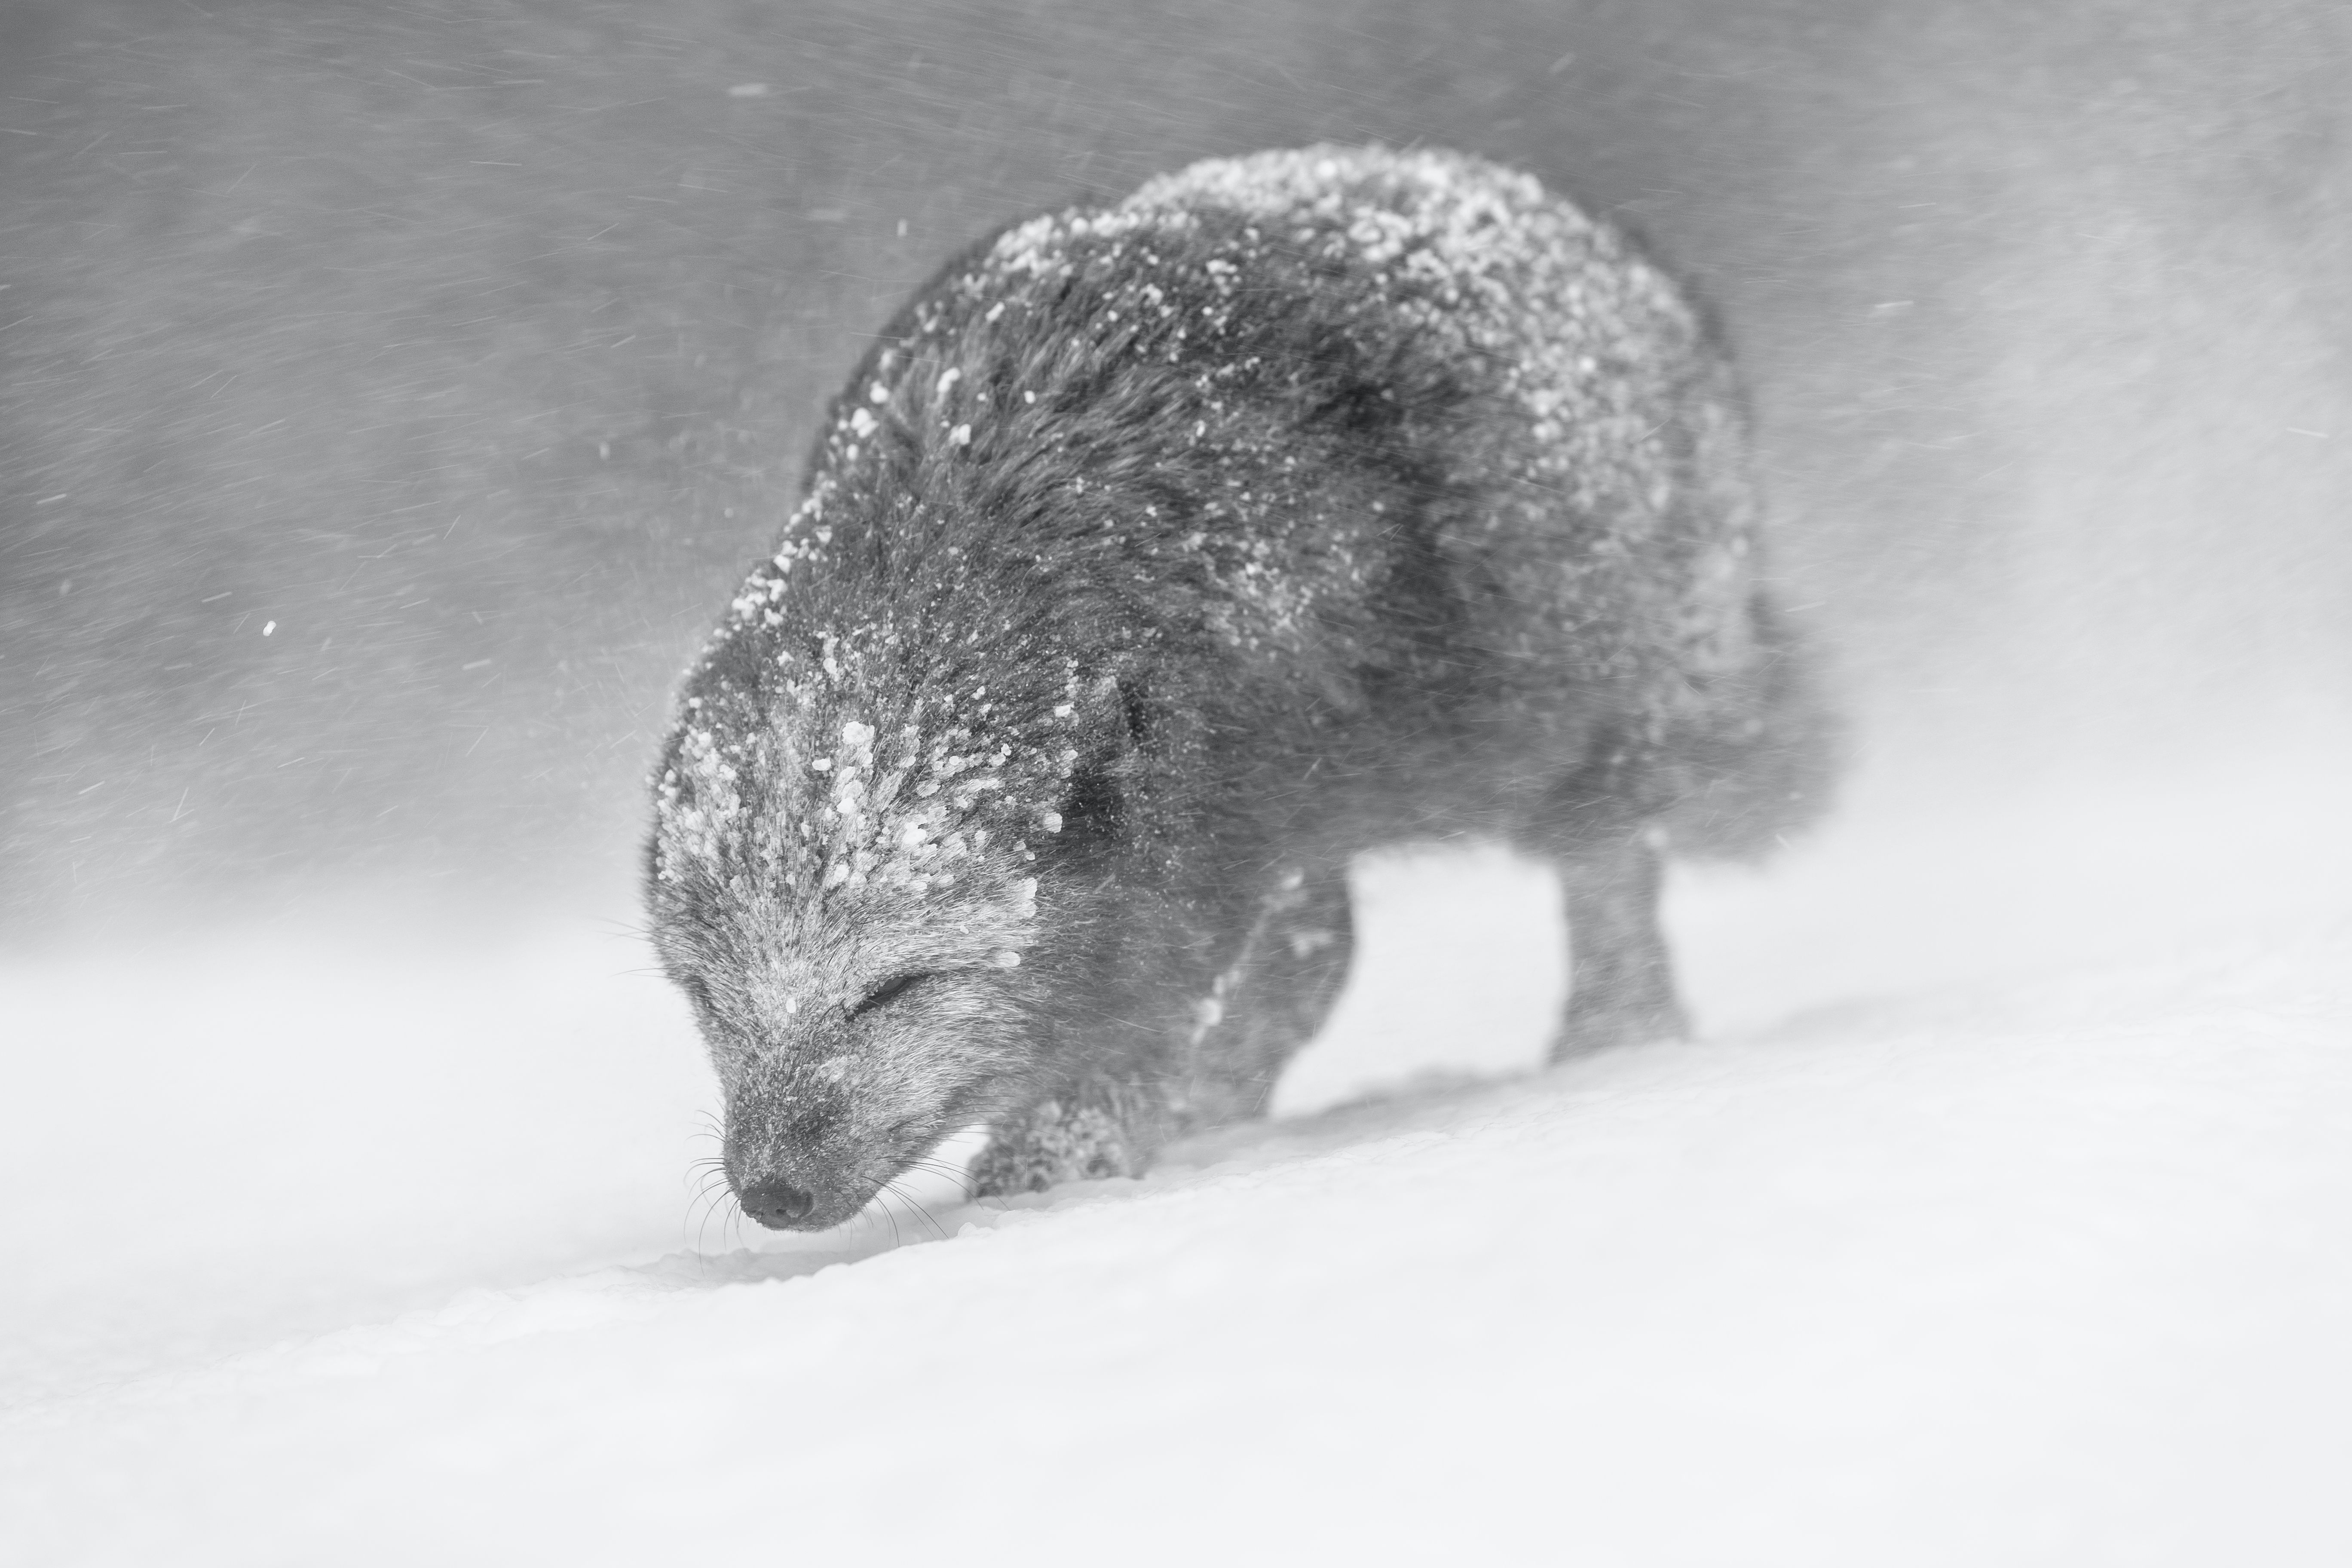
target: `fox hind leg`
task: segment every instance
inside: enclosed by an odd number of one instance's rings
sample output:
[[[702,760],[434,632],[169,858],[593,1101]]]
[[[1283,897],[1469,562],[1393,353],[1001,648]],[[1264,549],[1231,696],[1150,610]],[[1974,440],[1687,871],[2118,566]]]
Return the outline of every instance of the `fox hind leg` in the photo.
[[[1664,858],[1646,835],[1636,830],[1558,857],[1569,928],[1570,992],[1549,1059],[1556,1062],[1608,1047],[1686,1037],[1689,1025],[1676,995],[1670,958],[1659,921]]]

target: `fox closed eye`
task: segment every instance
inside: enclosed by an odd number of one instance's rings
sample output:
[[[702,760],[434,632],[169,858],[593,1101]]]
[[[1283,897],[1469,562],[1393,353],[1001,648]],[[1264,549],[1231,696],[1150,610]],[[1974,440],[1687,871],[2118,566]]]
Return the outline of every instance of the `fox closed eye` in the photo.
[[[887,979],[877,985],[847,1010],[847,1017],[855,1019],[894,1002],[920,984],[938,977],[935,972],[910,972]]]

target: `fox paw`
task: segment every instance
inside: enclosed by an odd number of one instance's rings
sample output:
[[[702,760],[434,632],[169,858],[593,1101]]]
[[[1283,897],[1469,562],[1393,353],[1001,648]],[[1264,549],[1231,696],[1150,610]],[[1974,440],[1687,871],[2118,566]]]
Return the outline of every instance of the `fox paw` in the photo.
[[[1106,1107],[1048,1100],[1018,1122],[1000,1130],[973,1163],[971,1173],[975,1196],[1003,1195],[1044,1191],[1062,1182],[1139,1175],[1149,1163],[1150,1153],[1132,1134],[1126,1121]]]

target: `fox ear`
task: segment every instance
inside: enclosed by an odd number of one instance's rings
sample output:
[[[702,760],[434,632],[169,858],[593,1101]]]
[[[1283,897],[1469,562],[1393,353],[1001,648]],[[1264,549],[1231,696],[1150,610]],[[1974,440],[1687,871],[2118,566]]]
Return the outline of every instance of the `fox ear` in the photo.
[[[1151,708],[1139,683],[1127,679],[1115,677],[1102,682],[1111,689],[1105,695],[1117,703],[1120,719],[1131,744],[1140,746],[1150,740],[1154,725]]]
[[[1149,739],[1153,724],[1150,709],[1139,686],[1125,678],[1107,676],[1093,683],[1082,699],[1088,748],[1073,770],[1060,803],[1060,841],[1075,850],[1097,847],[1117,840],[1127,825],[1128,805],[1125,783],[1132,772],[1134,752]]]
[[[1094,757],[1081,762],[1071,776],[1060,805],[1060,841],[1076,850],[1091,847],[1115,841],[1127,823],[1127,797],[1117,771],[1117,758]]]
[[[1086,745],[1094,750],[1123,751],[1149,743],[1158,726],[1155,706],[1137,678],[1124,673],[1102,675],[1085,687],[1078,696],[1079,725]]]

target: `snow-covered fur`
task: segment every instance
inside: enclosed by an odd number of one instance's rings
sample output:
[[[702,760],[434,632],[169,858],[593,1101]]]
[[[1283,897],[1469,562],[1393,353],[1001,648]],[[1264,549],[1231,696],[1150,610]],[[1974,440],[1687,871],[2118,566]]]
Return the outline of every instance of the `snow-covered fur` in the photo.
[[[771,1226],[814,1228],[845,1220],[952,1130],[986,1121],[997,1136],[975,1169],[983,1191],[1139,1170],[1171,1133],[1254,1113],[1337,994],[1350,947],[1344,868],[1353,853],[1398,839],[1506,837],[1562,866],[1576,951],[1563,1051],[1680,1028],[1654,911],[1659,850],[1746,855],[1811,814],[1822,791],[1827,731],[1783,623],[1763,594],[1737,388],[1698,312],[1625,238],[1519,174],[1461,154],[1321,147],[1194,164],[1106,209],[1073,209],[1016,225],[954,260],[901,311],[831,410],[801,508],[750,577],[691,674],[657,775],[647,895],[663,962],[692,999],[727,1095],[726,1171],[749,1214]]]

